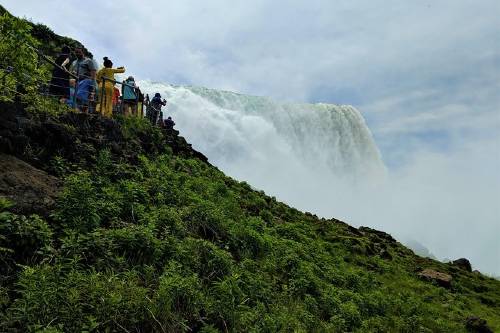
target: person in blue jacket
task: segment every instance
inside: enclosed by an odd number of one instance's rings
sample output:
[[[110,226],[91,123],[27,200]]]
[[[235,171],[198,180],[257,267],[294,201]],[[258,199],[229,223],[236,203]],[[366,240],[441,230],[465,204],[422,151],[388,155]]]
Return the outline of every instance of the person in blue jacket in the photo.
[[[136,116],[137,99],[135,79],[130,75],[123,83],[122,94],[123,101],[124,115],[129,115],[130,113]]]

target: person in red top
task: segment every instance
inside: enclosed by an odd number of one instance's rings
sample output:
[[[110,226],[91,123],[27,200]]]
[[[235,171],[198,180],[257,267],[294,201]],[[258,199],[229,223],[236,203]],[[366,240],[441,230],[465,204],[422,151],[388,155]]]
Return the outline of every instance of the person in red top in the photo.
[[[120,95],[120,89],[119,89],[115,86],[114,85],[113,90],[112,101],[114,113],[117,113],[118,109],[119,111]]]

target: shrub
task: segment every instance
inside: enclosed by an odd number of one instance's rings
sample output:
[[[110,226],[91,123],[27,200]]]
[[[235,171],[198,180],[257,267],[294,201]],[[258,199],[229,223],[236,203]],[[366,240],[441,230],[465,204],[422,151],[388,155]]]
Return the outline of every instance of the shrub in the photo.
[[[38,56],[33,47],[38,47],[38,42],[30,35],[31,26],[26,22],[5,13],[0,18],[0,35],[2,36],[0,40],[0,77],[2,77],[2,94],[0,94],[0,100],[12,100],[16,97],[18,86],[33,99],[36,95],[39,84],[47,81],[48,73],[46,69],[38,63]],[[6,70],[9,66],[13,69],[10,71]]]
[[[269,240],[262,236],[258,231],[254,229],[250,225],[246,225],[242,222],[240,223],[233,223],[230,227],[228,243],[229,249],[238,260],[248,257],[253,258],[259,258],[264,256],[270,251],[271,247]],[[260,221],[262,220],[253,218],[252,220]],[[261,226],[258,223],[257,229]]]
[[[231,255],[227,252],[219,248],[210,242],[199,239],[188,238],[183,242],[181,243],[178,249],[178,259],[193,271],[197,273],[204,283],[209,283],[220,279],[230,273],[233,263]]]
[[[163,238],[169,235],[172,235],[177,237],[182,238],[186,236],[186,228],[185,224],[181,221],[181,215],[177,209],[168,207],[162,207],[154,212],[155,217],[154,219],[154,223],[157,234],[159,238]]]
[[[65,227],[73,228],[82,232],[88,232],[93,230],[99,226],[101,219],[99,212],[99,203],[97,197],[97,191],[92,181],[90,173],[82,171],[68,177],[66,181],[65,186],[57,202],[57,209],[54,215],[55,219],[57,220]]]
[[[6,274],[8,272],[15,269],[16,264],[28,264],[38,262],[51,247],[52,243],[53,232],[45,220],[35,214],[28,217],[7,212],[0,212],[0,273]],[[3,201],[0,206],[7,207],[7,202]]]
[[[120,188],[119,190],[123,197],[123,210],[122,214],[125,219],[136,224],[138,215],[143,214],[150,199],[146,188],[140,183],[135,181],[129,180],[121,180],[120,183]]]
[[[114,331],[125,328],[132,331],[142,328],[151,330],[152,321],[147,310],[151,305],[147,296],[147,290],[140,286],[140,281],[135,273],[131,272],[118,275],[109,273],[98,273],[90,271],[78,271],[70,266],[53,266],[44,265],[31,268],[24,268],[17,284],[18,297],[8,311],[8,321],[4,325],[17,327],[22,331],[45,329],[57,327],[66,332],[73,332],[91,329],[96,329],[100,331]]]
[[[129,265],[160,264],[156,261],[162,256],[163,246],[162,242],[155,238],[152,230],[146,226],[139,226],[131,225],[126,227],[118,229],[113,229],[106,232],[106,236],[110,238],[115,245],[114,251],[116,255],[120,255],[124,257]]]
[[[74,259],[87,267],[93,267],[97,270],[101,271],[109,269],[113,269],[121,271],[144,265],[153,265],[162,266],[166,244],[155,238],[152,230],[146,226],[128,225],[122,228],[112,229],[104,229],[100,228],[90,233],[83,234],[79,234],[75,232],[70,232],[62,240],[61,250],[66,258]]]
[[[210,322],[215,323],[215,326],[222,330],[233,330],[239,327],[240,317],[243,313],[249,310],[249,308],[246,304],[246,296],[240,287],[242,283],[238,274],[234,274],[224,277],[222,280],[215,282],[209,291],[209,297],[213,300],[212,313],[209,314]]]
[[[226,229],[224,215],[218,207],[207,201],[201,201],[191,205],[184,210],[182,216],[183,220],[186,224],[188,230],[193,236],[197,236],[209,240],[214,241],[226,238]]]
[[[187,331],[196,324],[199,326],[203,309],[207,306],[204,295],[200,292],[201,288],[201,284],[196,275],[183,272],[182,266],[175,262],[171,262],[164,271],[159,280],[159,286],[153,298],[153,312],[155,317],[162,327],[166,328],[170,331]]]

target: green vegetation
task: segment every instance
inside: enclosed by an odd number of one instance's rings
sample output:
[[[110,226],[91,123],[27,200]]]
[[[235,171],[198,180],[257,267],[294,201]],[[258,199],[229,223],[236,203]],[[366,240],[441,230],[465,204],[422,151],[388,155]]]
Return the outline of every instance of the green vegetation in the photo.
[[[31,28],[29,24],[22,20],[16,19],[5,13],[0,18],[0,85],[2,89],[2,94],[0,94],[0,100],[12,100],[16,97],[16,93],[18,86],[22,86],[22,93],[27,94],[32,94],[37,91],[39,82],[47,81],[48,75],[45,67],[39,66],[38,59],[38,55],[32,47],[37,47],[39,43],[30,33]]]
[[[470,314],[486,319],[491,329],[500,330],[500,282],[477,273],[471,273],[453,266],[417,256],[386,234],[366,228],[356,229],[336,220],[320,219],[313,215],[301,212],[226,176],[216,168],[186,153],[181,141],[139,119],[123,118],[117,121],[84,115],[66,114],[48,102],[38,109],[36,123],[49,124],[57,139],[42,141],[47,135],[36,136],[41,127],[31,133],[39,141],[27,144],[33,151],[29,154],[24,150],[17,155],[65,181],[55,205],[43,216],[15,212],[16,203],[0,198],[0,332],[374,332],[465,332],[465,320]],[[449,290],[418,278],[417,273],[425,267],[453,275]],[[1,104],[0,114],[7,111]],[[18,30],[28,33],[22,25]],[[2,22],[12,19],[5,15]]]
[[[500,294],[497,281],[430,260],[419,258],[396,242],[384,240],[375,233],[361,233],[338,221],[322,220],[306,215],[225,176],[218,170],[200,161],[167,154],[150,157],[142,156],[138,164],[115,164],[108,151],[101,151],[94,168],[69,174],[55,209],[47,221],[36,215],[25,217],[8,212],[9,203],[1,200],[0,241],[3,286],[0,290],[1,331],[153,331],[306,331],[343,332],[347,331],[378,332],[464,332],[464,318],[471,314],[481,315],[497,329]],[[450,272],[456,278],[451,291],[417,279],[415,267],[424,265]],[[382,246],[394,257],[386,261],[371,252]]]
[[[71,47],[82,46],[82,44],[70,38],[58,36],[49,28],[42,24],[36,24],[27,20],[17,18],[8,13],[0,4],[0,102],[5,101],[22,100],[25,105],[38,105],[30,111],[41,110],[55,110],[63,108],[54,104],[50,107],[46,107],[51,102],[39,95],[40,88],[49,81],[51,66],[41,58],[42,54],[54,60],[63,45],[67,45]],[[37,50],[43,52],[38,54]]]

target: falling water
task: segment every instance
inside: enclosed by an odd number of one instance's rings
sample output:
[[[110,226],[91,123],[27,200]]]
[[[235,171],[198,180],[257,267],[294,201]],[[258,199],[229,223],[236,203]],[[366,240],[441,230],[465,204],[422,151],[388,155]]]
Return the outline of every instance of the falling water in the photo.
[[[251,96],[205,88],[178,86],[143,81],[139,83],[143,91],[152,95],[158,91],[169,101],[164,113],[173,117],[180,132],[198,150],[207,156],[210,162],[232,177],[250,184],[301,210],[313,212],[324,217],[336,217],[354,225],[366,225],[389,232],[403,240],[407,237],[420,241],[439,257],[455,258],[466,255],[480,267],[499,275],[500,267],[493,265],[490,253],[499,253],[498,243],[492,235],[497,235],[496,212],[482,207],[494,207],[495,194],[483,193],[488,188],[455,172],[463,159],[459,157],[450,161],[441,156],[431,155],[416,156],[414,162],[398,172],[387,173],[379,152],[360,112],[351,106],[327,104],[303,104],[281,103],[268,98]],[[482,228],[469,229],[468,221],[475,218],[481,213]],[[475,201],[476,193],[482,193],[478,209],[466,208]],[[471,151],[466,154],[472,164],[478,152]]]

